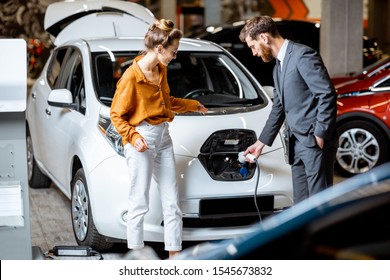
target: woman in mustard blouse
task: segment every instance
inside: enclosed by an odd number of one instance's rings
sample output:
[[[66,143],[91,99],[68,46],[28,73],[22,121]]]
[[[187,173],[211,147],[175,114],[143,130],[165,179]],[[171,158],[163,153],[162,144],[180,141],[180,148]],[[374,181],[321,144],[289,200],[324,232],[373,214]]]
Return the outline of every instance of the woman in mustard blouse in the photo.
[[[127,240],[129,249],[138,249],[144,247],[143,226],[143,219],[149,208],[149,192],[152,176],[157,183],[161,198],[164,221],[164,238],[165,250],[169,251],[169,257],[175,256],[182,248],[182,213],[179,207],[178,187],[176,182],[175,163],[172,141],[170,136],[168,123],[174,119],[174,112],[207,112],[206,108],[197,101],[171,97],[167,79],[167,66],[176,56],[182,32],[175,28],[171,20],[161,19],[152,24],[145,36],[146,52],[136,57],[133,63],[124,73],[118,82],[111,108],[110,115],[112,123],[122,138],[127,163],[130,177],[130,186],[127,225]]]

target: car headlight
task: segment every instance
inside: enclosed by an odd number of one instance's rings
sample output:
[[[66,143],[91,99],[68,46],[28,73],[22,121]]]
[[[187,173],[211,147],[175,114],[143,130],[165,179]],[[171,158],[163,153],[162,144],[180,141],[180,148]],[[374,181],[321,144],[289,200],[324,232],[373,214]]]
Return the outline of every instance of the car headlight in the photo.
[[[124,148],[122,142],[122,136],[118,133],[108,117],[100,115],[99,119],[99,123],[98,125],[100,130],[105,138],[110,144],[116,152],[120,155],[124,157]]]

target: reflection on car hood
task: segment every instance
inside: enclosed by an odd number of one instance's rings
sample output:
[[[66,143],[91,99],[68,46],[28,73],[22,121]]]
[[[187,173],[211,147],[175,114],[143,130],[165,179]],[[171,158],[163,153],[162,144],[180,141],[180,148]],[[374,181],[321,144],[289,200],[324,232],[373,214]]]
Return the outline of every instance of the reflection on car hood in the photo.
[[[265,124],[266,118],[259,120],[258,110],[264,110],[264,114],[267,115],[272,107],[268,106],[267,107],[253,111],[249,111],[244,108],[241,113],[219,114],[219,115],[207,113],[203,115],[199,113],[182,114],[175,117],[173,121],[169,125],[169,129],[172,139],[174,139],[174,151],[176,155],[192,157],[197,157],[202,145],[214,132],[226,129],[252,129],[258,137],[261,131],[261,129]],[[263,154],[269,153],[278,150],[282,148],[282,143],[280,137],[277,137],[271,147],[267,146],[263,149]],[[109,118],[110,108],[106,106],[101,106],[100,114]],[[241,115],[245,113],[245,117]],[[204,122],[208,122],[207,126]]]

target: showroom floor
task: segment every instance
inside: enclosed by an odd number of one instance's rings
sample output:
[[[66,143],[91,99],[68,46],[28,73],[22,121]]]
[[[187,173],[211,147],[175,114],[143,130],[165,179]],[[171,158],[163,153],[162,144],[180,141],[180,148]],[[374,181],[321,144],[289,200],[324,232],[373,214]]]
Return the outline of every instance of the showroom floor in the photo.
[[[56,246],[69,245],[77,245],[72,231],[70,211],[70,201],[53,185],[47,189],[29,189],[30,201],[31,234],[32,242],[32,246],[39,247],[44,255]],[[109,260],[122,259],[127,258],[128,251],[125,244],[120,244],[108,252],[102,254],[103,258]],[[162,243],[149,244],[157,253],[159,257],[163,259],[167,258],[166,252],[162,248]],[[54,257],[52,258],[65,259],[99,259],[98,255],[89,257]],[[336,176],[335,183],[342,181],[343,178]],[[183,247],[194,245],[183,242]]]
[[[73,233],[71,225],[70,206],[70,202],[54,185],[47,189],[29,189],[30,199],[30,208],[31,230],[32,246],[38,246],[44,255],[55,246],[70,245],[77,245]],[[116,249],[112,252],[103,254],[103,259],[121,259],[126,252],[125,247]],[[74,259],[77,257],[61,257],[61,259]],[[84,259],[97,259],[97,257],[93,256]]]
[[[44,189],[35,189],[29,188],[31,229],[32,246],[38,247],[45,256],[54,246],[73,245],[77,246],[72,230],[70,210],[70,202],[67,197],[63,195],[54,184],[50,188]],[[118,244],[113,247],[110,252],[102,253],[103,259],[107,260],[126,259],[130,258],[126,244]],[[168,258],[168,253],[164,251],[162,243],[149,243],[145,242],[147,247],[151,247],[157,254],[157,258],[164,259]],[[53,256],[54,259],[89,259],[94,260],[99,259],[99,256],[83,257],[57,257]],[[183,242],[183,248],[195,245],[197,242]]]

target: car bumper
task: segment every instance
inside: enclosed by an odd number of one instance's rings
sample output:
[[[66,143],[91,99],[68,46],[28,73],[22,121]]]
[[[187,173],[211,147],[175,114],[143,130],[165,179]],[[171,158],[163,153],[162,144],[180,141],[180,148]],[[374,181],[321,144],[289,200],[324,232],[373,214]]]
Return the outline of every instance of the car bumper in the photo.
[[[289,165],[280,163],[272,153],[263,155],[259,159],[260,170],[259,187],[255,188],[257,180],[258,171],[250,180],[229,182],[212,180],[196,157],[176,156],[178,182],[180,197],[180,204],[183,214],[183,220],[199,221],[203,219],[200,214],[200,201],[206,199],[225,199],[245,197],[253,197],[256,189],[257,196],[267,196],[272,195],[274,198],[273,207],[276,211],[292,205],[291,176]],[[125,159],[120,156],[113,156],[102,161],[88,176],[89,180],[88,184],[93,218],[96,227],[100,234],[110,238],[126,240],[126,229],[127,201],[129,185],[129,178]],[[211,218],[207,226],[193,226],[187,227],[184,222],[183,241],[211,240],[231,238],[251,232],[251,225],[235,225],[231,224],[219,225],[214,225]],[[153,181],[150,192],[150,209],[144,219],[144,240],[163,242],[163,219],[159,194],[156,186]],[[271,152],[274,153],[282,153],[282,149]],[[229,218],[229,215],[212,218]]]

